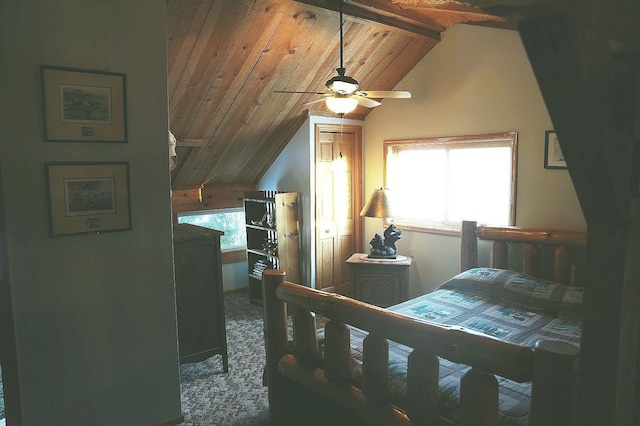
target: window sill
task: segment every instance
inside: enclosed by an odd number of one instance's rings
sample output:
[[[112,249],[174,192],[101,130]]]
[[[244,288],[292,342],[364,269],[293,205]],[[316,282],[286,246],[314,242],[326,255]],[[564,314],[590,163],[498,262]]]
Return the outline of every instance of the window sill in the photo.
[[[222,252],[222,256],[221,256],[223,264],[233,263],[245,261],[247,260],[246,250],[236,250],[234,251]]]
[[[457,228],[452,227],[431,225],[427,226],[406,225],[395,223],[397,229],[415,232],[443,235],[459,236],[461,234],[459,225]]]

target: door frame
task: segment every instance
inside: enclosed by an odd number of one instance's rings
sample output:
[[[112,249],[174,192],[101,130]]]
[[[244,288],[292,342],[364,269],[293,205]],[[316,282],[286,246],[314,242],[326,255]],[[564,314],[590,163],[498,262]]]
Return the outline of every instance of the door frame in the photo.
[[[21,402],[20,398],[18,361],[15,334],[14,317],[8,259],[8,245],[5,220],[5,210],[1,169],[0,172],[0,367],[2,371],[2,378],[5,413],[5,421],[7,425],[18,426],[22,424]]]
[[[345,124],[316,123],[314,129],[313,152],[314,157],[313,166],[314,183],[312,188],[315,200],[316,178],[316,170],[318,142],[320,139],[320,133],[324,132],[343,133],[352,133],[355,135],[354,166],[358,171],[355,175],[352,202],[354,226],[355,252],[361,252],[363,244],[362,238],[363,232],[363,220],[359,213],[363,205],[362,201],[363,197],[363,172],[362,167],[363,161],[362,156],[363,150],[362,125]],[[314,218],[313,235],[314,233],[313,246],[313,264],[317,264],[316,240],[315,236],[317,231],[317,220],[316,211],[317,205],[314,199],[312,214]],[[314,275],[312,282],[317,284],[316,277],[317,269],[314,268]]]

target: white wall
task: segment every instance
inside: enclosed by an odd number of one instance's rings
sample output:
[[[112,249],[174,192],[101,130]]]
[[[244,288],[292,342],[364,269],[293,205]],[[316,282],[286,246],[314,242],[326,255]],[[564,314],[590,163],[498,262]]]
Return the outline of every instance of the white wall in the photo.
[[[524,227],[542,226],[581,231],[587,228],[567,170],[547,170],[543,168],[545,131],[553,127],[525,52],[517,32],[469,25],[455,25],[442,34],[442,40],[395,88],[411,90],[412,100],[386,100],[367,117],[364,151],[364,177],[365,195],[383,184],[383,144],[385,140],[516,131],[519,135],[517,204],[516,225]],[[404,231],[403,237],[397,244],[400,253],[415,256],[410,272],[410,295],[414,296],[432,290],[441,282],[459,271],[459,238],[414,232]],[[379,224],[365,221],[365,240],[375,233]]]
[[[223,291],[225,292],[246,289],[249,287],[249,281],[247,272],[248,268],[247,261],[244,261],[228,263],[222,265]]]
[[[23,425],[153,425],[180,415],[179,379],[172,258],[167,132],[166,2],[151,0],[69,0],[52,2],[48,0],[2,0],[0,7],[0,150],[7,231],[8,259],[12,287],[23,419]],[[43,64],[126,73],[129,142],[125,144],[44,143],[39,65]],[[133,230],[84,236],[49,237],[44,163],[50,161],[129,161]],[[148,191],[164,187],[167,191]]]

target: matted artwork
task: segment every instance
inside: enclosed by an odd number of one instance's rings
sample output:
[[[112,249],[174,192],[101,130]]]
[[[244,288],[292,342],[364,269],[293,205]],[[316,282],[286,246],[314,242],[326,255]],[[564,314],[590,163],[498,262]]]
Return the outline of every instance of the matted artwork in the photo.
[[[64,68],[41,66],[44,115],[44,133],[46,141],[97,142],[127,142],[126,115],[126,98],[125,94],[126,78],[125,74]]]
[[[545,157],[544,168],[549,169],[567,169],[567,167],[558,139],[556,132],[551,130],[545,131]]]
[[[95,162],[93,163],[46,163],[46,170],[50,224],[50,236],[56,236],[126,230],[131,229],[129,185],[129,166],[127,162],[117,162],[111,163]]]

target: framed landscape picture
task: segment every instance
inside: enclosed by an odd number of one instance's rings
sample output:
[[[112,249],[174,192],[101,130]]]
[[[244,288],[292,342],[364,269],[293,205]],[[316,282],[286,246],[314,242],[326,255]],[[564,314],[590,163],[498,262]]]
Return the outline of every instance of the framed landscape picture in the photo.
[[[127,230],[131,229],[130,201],[129,188],[129,166],[127,162],[95,162],[93,163],[46,163],[46,172],[49,208],[50,230],[50,236],[57,236]]]
[[[104,72],[45,66],[41,66],[41,74],[43,95],[44,133],[46,141],[97,142],[127,142],[126,109],[126,76],[120,73]]]
[[[555,131],[549,130],[545,132],[545,154],[544,169],[568,169]]]

